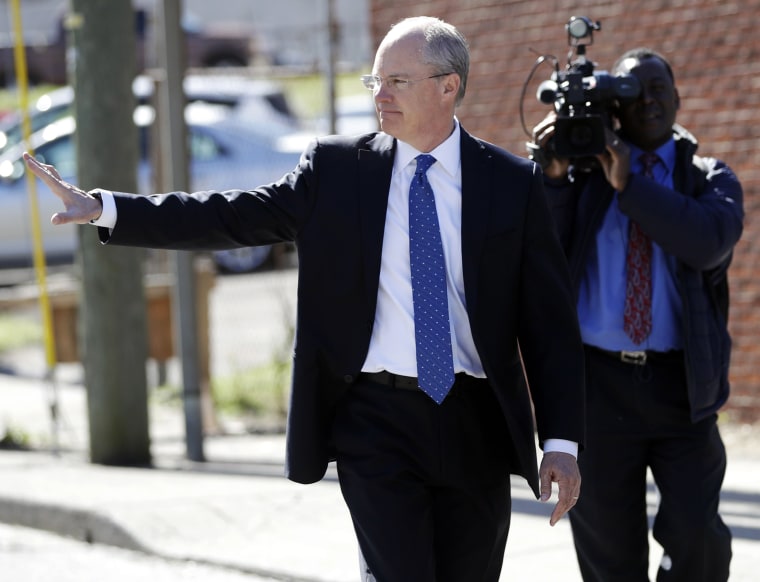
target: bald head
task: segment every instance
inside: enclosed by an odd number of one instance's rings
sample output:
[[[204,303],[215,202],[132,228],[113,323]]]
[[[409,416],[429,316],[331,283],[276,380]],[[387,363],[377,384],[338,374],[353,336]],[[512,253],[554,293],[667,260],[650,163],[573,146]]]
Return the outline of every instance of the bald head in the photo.
[[[426,16],[406,18],[393,25],[381,42],[378,50],[388,47],[404,39],[411,40],[417,45],[416,50],[419,54],[420,62],[431,67],[438,72],[451,71],[460,76],[460,85],[457,97],[457,104],[461,103],[465,95],[467,79],[469,72],[469,51],[466,39],[455,27],[438,18]]]

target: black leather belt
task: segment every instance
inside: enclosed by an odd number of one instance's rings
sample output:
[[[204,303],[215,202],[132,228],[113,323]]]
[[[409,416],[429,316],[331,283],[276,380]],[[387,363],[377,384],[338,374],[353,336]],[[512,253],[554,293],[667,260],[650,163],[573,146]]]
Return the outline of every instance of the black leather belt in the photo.
[[[382,371],[373,373],[362,372],[359,377],[365,380],[398,389],[415,391],[420,390],[417,378],[394,374],[386,371]],[[466,379],[479,380],[462,372],[455,375],[455,384],[460,383]]]
[[[389,387],[407,390],[419,390],[418,378],[394,374],[386,371],[379,371],[381,372],[371,373],[362,372],[359,377],[368,381],[389,386]]]
[[[606,350],[595,346],[585,345],[586,348],[628,364],[641,366],[645,365],[648,361],[670,361],[678,359],[683,359],[683,350],[672,350],[665,352],[661,352],[649,350],[633,351],[614,351]]]

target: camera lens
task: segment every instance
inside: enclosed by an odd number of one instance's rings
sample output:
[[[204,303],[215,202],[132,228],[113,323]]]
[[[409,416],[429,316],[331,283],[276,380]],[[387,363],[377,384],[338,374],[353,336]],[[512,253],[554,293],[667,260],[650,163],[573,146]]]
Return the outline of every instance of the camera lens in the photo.
[[[584,38],[590,34],[591,27],[590,26],[588,20],[582,17],[572,17],[567,25],[567,29],[570,35],[576,39],[580,39]]]
[[[598,21],[594,22],[589,18],[582,16],[572,16],[566,25],[566,29],[571,40],[574,40],[571,44],[578,45],[582,44],[578,41],[588,38],[587,44],[592,44],[592,34],[594,30],[600,30],[601,25]]]

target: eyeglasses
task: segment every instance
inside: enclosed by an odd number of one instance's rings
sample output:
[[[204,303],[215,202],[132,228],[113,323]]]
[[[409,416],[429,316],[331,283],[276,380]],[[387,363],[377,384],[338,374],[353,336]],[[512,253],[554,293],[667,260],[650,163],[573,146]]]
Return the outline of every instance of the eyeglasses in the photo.
[[[388,89],[394,92],[401,92],[407,89],[411,84],[430,79],[446,76],[454,72],[445,72],[417,79],[407,79],[395,77],[383,78],[378,75],[374,75],[370,74],[359,77],[365,88],[373,92],[378,90],[383,82]]]

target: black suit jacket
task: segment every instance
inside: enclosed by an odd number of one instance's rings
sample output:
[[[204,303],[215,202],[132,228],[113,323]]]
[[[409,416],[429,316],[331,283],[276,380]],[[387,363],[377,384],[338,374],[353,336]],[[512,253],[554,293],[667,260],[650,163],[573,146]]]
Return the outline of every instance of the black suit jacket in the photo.
[[[118,223],[111,233],[101,228],[101,240],[114,244],[181,249],[212,249],[287,241],[297,242],[299,278],[292,386],[287,432],[287,477],[304,484],[322,479],[331,456],[330,433],[335,403],[357,378],[367,354],[375,313],[386,210],[396,141],[384,133],[375,133],[357,137],[328,137],[315,140],[305,152],[297,168],[278,182],[247,191],[176,193],[146,197],[116,194]],[[465,299],[474,341],[485,370],[505,416],[512,442],[507,444],[516,460],[513,472],[524,476],[538,495],[533,403],[539,439],[560,438],[582,442],[584,425],[583,354],[568,269],[550,218],[537,165],[462,132],[462,246]],[[523,363],[530,385],[530,395],[523,371]]]

